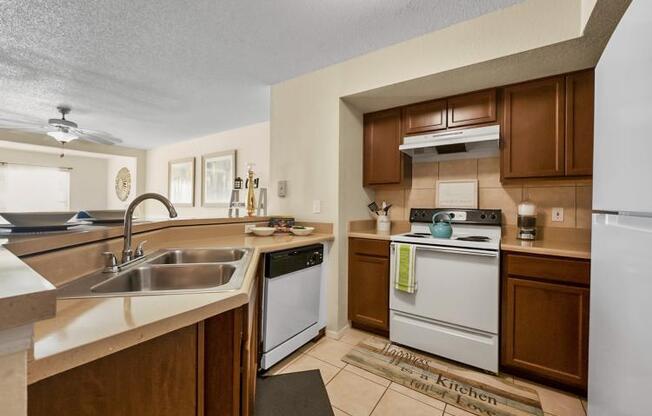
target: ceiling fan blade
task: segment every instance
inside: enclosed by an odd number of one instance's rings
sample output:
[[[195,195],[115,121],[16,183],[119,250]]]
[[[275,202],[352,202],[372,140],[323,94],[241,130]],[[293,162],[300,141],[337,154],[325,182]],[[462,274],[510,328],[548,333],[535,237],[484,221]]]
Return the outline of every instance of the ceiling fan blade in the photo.
[[[101,144],[112,145],[122,143],[122,140],[116,138],[109,133],[93,130],[75,128],[77,129],[71,129],[74,133],[78,134],[80,139]]]
[[[47,130],[48,126],[44,125],[42,122],[38,122],[25,120],[20,120],[0,117],[0,128],[5,129],[28,130],[40,132]]]

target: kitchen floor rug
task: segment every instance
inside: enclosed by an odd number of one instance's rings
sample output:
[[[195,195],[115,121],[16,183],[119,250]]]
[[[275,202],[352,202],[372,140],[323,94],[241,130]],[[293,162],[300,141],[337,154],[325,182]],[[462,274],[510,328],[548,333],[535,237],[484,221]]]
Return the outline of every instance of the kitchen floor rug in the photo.
[[[254,416],[334,416],[327,392],[319,371],[319,369],[257,378]]]
[[[384,339],[373,337],[361,342],[348,353],[342,360],[350,364],[456,407],[480,416],[544,416],[538,395],[534,390],[517,385],[507,380],[447,362],[439,361],[426,355],[395,345]]]

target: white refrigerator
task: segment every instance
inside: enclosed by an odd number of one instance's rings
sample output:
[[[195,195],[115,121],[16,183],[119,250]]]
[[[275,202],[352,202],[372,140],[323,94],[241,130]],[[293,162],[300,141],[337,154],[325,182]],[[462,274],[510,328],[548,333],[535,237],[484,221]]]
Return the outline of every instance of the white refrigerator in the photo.
[[[652,414],[652,409],[649,404],[652,387],[652,29],[652,0],[633,0],[611,38],[595,70],[595,139],[594,160],[589,355],[588,412],[590,416],[643,416]]]

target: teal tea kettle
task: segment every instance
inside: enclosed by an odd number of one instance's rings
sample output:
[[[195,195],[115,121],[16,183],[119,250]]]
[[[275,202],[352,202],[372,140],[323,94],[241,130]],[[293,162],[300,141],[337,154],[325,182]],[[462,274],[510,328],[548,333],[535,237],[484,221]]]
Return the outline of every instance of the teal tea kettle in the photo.
[[[445,212],[439,212],[434,214],[432,218],[432,222],[429,226],[432,236],[436,238],[451,238],[453,231],[451,223],[451,218],[449,214]]]

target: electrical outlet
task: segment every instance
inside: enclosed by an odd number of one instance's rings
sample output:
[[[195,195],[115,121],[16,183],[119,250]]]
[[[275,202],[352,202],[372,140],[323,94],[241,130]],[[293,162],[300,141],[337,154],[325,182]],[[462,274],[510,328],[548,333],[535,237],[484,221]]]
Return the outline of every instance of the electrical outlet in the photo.
[[[245,234],[250,234],[254,231],[251,230],[256,227],[256,224],[245,224],[244,226],[244,230]]]
[[[312,212],[315,214],[319,214],[321,211],[321,201],[319,200],[313,200],[313,205]]]
[[[552,210],[552,221],[555,222],[563,222],[564,220],[564,209],[560,207],[553,207]]]

